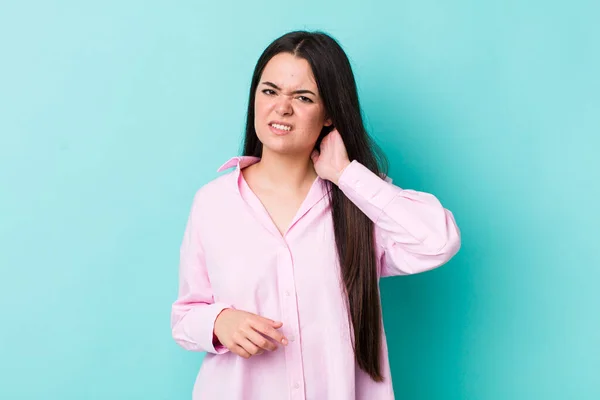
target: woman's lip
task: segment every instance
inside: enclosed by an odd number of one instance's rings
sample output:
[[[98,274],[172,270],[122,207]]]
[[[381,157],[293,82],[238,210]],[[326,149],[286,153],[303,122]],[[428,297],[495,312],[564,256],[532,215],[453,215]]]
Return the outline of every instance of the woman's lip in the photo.
[[[292,129],[288,130],[290,131],[282,130],[278,129],[269,124],[270,125],[268,125],[271,131],[277,135],[281,135],[282,136],[290,133]]]

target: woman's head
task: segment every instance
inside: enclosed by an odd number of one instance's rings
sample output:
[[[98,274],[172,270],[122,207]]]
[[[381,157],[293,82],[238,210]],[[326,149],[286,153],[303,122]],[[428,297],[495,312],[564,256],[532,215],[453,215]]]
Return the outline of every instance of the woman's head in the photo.
[[[335,127],[342,137],[349,159],[356,160],[376,174],[381,174],[385,169],[385,158],[372,141],[364,128],[355,81],[348,58],[339,44],[325,33],[317,32],[295,31],[282,36],[268,46],[258,60],[251,82],[243,155],[262,157],[264,150],[309,159],[313,149],[319,149],[321,139]],[[341,273],[345,287],[349,321],[353,331],[355,357],[358,365],[376,381],[384,380],[381,371],[381,338],[382,334],[381,315],[373,225],[372,221],[354,205],[336,185],[325,181],[330,188],[329,195],[337,253],[339,257]],[[290,131],[279,131],[271,126],[274,121],[290,126]]]
[[[268,150],[280,153],[308,154],[312,151],[323,127],[331,125],[331,121],[327,116],[324,104],[317,85],[310,65],[307,60],[287,52],[282,52],[273,56],[267,63],[262,73],[255,91],[254,112],[254,129],[259,140]]]
[[[367,144],[358,140],[364,130],[354,76],[347,56],[336,40],[322,32],[295,31],[284,35],[274,41],[266,48],[256,64],[251,83],[248,107],[245,152],[261,157],[264,145],[270,151],[299,155],[304,155],[308,158],[313,149],[318,148],[321,139],[335,126],[341,134],[351,158],[356,158]],[[271,126],[272,121],[278,121],[291,126],[291,131],[280,132]]]

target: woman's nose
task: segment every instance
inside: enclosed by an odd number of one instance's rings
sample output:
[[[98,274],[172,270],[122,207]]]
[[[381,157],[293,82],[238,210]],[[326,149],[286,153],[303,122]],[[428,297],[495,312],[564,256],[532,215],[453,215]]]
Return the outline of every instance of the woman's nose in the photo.
[[[278,103],[276,107],[278,114],[283,115],[287,115],[292,114],[293,110],[292,108],[291,101],[287,96],[282,95],[278,100]]]

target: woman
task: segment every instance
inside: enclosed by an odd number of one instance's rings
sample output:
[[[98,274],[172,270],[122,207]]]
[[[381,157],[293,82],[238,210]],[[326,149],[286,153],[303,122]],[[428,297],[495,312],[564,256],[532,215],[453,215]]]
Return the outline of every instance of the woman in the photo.
[[[413,274],[430,270],[447,262],[460,248],[460,235],[451,212],[445,209],[433,195],[396,187],[380,171],[373,145],[363,126],[355,81],[348,58],[337,42],[326,34],[300,31],[286,34],[271,43],[258,60],[251,83],[243,156],[229,159],[218,171],[235,168],[201,187],[194,198],[181,249],[179,297],[172,306],[172,336],[184,349],[207,352],[194,387],[194,399],[296,399],[325,400],[366,399],[370,400],[393,399],[385,333],[382,326],[378,279],[383,276]]]

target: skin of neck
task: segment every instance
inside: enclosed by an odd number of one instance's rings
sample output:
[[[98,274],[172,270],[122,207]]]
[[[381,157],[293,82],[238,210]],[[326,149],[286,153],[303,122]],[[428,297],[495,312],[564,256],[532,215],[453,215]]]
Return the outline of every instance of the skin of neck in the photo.
[[[313,183],[317,177],[317,175],[309,153],[283,154],[271,151],[264,146],[261,159],[255,166],[255,172],[257,176],[261,178],[265,185],[285,191],[298,191]]]

